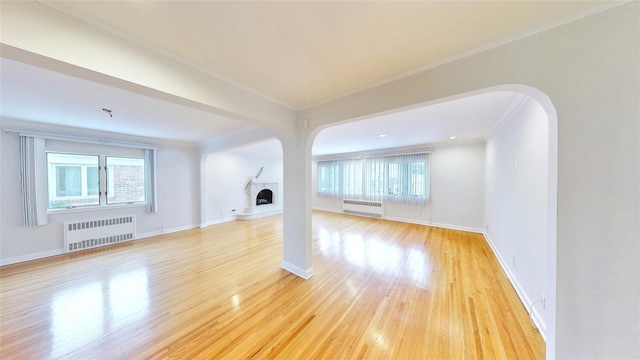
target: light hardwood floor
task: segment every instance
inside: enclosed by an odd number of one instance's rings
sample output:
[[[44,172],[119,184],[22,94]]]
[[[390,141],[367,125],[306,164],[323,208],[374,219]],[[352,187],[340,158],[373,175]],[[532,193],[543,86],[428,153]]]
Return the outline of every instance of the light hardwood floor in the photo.
[[[316,275],[305,281],[279,268],[282,258],[282,217],[276,216],[244,222],[238,221],[135,241],[107,248],[0,267],[0,359],[167,359],[543,359],[545,345],[483,237],[478,234],[314,211],[313,220],[313,264]]]

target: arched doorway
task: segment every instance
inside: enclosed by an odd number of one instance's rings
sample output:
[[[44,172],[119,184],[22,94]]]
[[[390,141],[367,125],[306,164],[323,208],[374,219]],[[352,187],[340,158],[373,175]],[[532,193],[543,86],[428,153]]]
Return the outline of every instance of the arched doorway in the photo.
[[[387,135],[370,128],[371,124],[390,123],[397,129],[403,129],[408,137],[425,130],[417,129],[415,119],[402,120],[403,113],[434,106],[462,104],[468,99],[498,92],[509,92],[515,95],[510,104],[502,109],[501,114],[483,136],[485,156],[484,191],[485,196],[483,209],[481,231],[492,246],[495,254],[508,275],[527,311],[531,311],[536,323],[547,342],[548,347],[555,347],[555,319],[557,231],[557,117],[555,109],[548,96],[539,90],[525,85],[506,85],[470,92],[439,100],[351,120],[331,127],[319,128],[312,135],[315,147],[325,129],[332,134],[341,133],[358,143],[352,134]],[[317,193],[317,158],[331,159],[323,154],[324,158],[316,156],[312,168],[312,207],[339,211],[339,200],[318,198]],[[405,215],[403,219],[420,223],[444,223],[433,221],[431,214],[444,211],[442,207],[438,209],[431,207],[428,220],[419,217],[411,218]],[[409,144],[409,152],[412,145],[438,149],[446,139],[442,138],[429,144]],[[536,234],[524,240],[513,235],[516,230]],[[378,149],[359,149],[360,157],[369,150],[382,155],[385,151]],[[445,210],[451,213],[468,211],[463,206],[457,209],[450,206]],[[447,201],[440,201],[443,206],[455,204],[457,199],[452,197]],[[461,227],[470,225],[450,223],[443,225],[457,225]],[[504,175],[508,175],[508,184],[500,183],[506,179]],[[514,221],[500,221],[501,217]],[[511,191],[505,195],[505,186]],[[456,145],[445,144],[450,149]],[[514,140],[515,135],[520,136],[518,141]],[[488,170],[487,161],[492,161]],[[534,132],[537,138],[530,138]]]

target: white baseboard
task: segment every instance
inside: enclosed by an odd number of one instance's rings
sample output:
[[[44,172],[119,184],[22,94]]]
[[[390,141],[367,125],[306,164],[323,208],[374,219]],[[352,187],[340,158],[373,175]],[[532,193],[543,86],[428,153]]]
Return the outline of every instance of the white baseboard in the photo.
[[[392,221],[407,223],[420,225],[433,226],[429,221],[414,219],[408,219],[404,218],[392,217],[383,216],[383,218],[381,219]]]
[[[411,219],[397,217],[387,216],[383,215],[382,219],[387,220],[399,222],[430,226],[448,229],[478,233],[483,233],[483,229],[481,228],[472,227],[456,225],[440,223],[433,223],[427,220]],[[342,210],[338,209],[325,208],[319,207],[313,207],[313,210],[323,211],[342,214]]]
[[[387,220],[413,224],[430,226],[435,227],[462,231],[478,233],[482,233],[482,229],[478,228],[463,226],[447,224],[439,223],[433,223],[429,221],[425,220],[411,219],[391,217],[383,217],[383,219]]]
[[[327,212],[338,213],[342,213],[342,210],[336,209],[327,208],[319,207],[313,207],[313,210],[323,211]]]
[[[221,219],[217,219],[209,221],[200,225],[201,228],[206,228],[207,226],[219,224],[233,221],[237,220],[235,215],[230,217],[226,217]]]
[[[382,219],[392,221],[422,225],[437,227],[441,228],[471,232],[478,233],[483,233],[483,229],[481,228],[472,227],[456,225],[440,223],[433,223],[427,220],[411,219],[397,217],[387,216],[383,216]],[[313,210],[316,210],[329,212],[342,214],[342,210],[338,209],[325,208],[319,207],[313,207]]]
[[[295,275],[300,277],[306,280],[315,274],[314,273],[313,268],[306,269],[306,270],[299,267],[288,262],[284,261],[283,261],[281,265],[283,269],[288,271]]]
[[[64,254],[64,249],[60,248],[61,249],[50,250],[42,252],[25,255],[13,257],[5,259],[0,259],[0,266],[8,265],[23,262],[54,256]]]
[[[490,237],[485,231],[483,235],[487,241],[492,251],[496,257],[500,265],[507,275],[508,278],[512,284],[519,298],[525,307],[526,311],[529,313],[532,302],[524,289],[518,281],[515,275],[507,265],[507,263],[497,250]],[[544,320],[536,307],[534,306],[530,315],[544,340],[546,343],[546,324]]]
[[[200,226],[196,224],[192,224],[190,225],[183,226],[171,228],[158,231],[153,231],[144,233],[140,233],[136,234],[136,240],[139,239],[155,236],[165,234],[173,233],[192,229],[197,228]]]
[[[455,230],[470,232],[483,234],[483,230],[480,228],[456,225],[439,223],[432,223],[428,225],[430,226],[442,228],[454,230]]]

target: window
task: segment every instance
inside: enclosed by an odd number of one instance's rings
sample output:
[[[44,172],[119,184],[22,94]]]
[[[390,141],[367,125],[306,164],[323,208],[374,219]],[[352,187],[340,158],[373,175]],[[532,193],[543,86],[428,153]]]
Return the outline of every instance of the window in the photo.
[[[56,178],[56,197],[61,197],[82,196],[82,187],[81,174],[83,167],[77,166],[66,166],[58,165],[55,166]],[[84,167],[85,172],[87,167]]]
[[[367,168],[365,182],[365,192],[371,196],[376,197],[380,197],[384,195],[385,174],[384,169],[385,171],[384,161],[376,161],[375,159],[371,159],[371,161],[366,161]]]
[[[99,167],[97,166],[93,167],[92,165],[92,167],[88,167],[86,170],[87,174],[87,194],[90,195],[99,195]]]
[[[335,167],[335,161],[326,161],[318,163],[318,192],[324,195],[331,196],[336,188],[336,181],[335,177],[337,173]]]
[[[107,179],[107,193],[106,200],[107,204],[132,203],[145,201],[145,170],[144,159],[140,158],[133,158],[111,157],[106,157]]]
[[[395,196],[399,195],[400,190],[399,175],[399,163],[388,163],[387,166],[388,171],[388,175],[387,190],[386,195],[391,195]]]
[[[416,154],[343,160],[325,161],[318,161],[318,195],[323,196],[330,196],[344,198],[352,198],[379,201],[388,201],[409,204],[425,204],[429,194],[427,153]]]
[[[406,183],[407,193],[408,196],[421,197],[426,195],[426,161],[415,161],[408,163],[408,168],[409,176]]]
[[[109,156],[48,152],[47,157],[48,209],[71,208],[83,206],[141,203],[146,201],[146,184],[145,159],[141,158],[115,157]],[[106,168],[104,175],[99,171]]]
[[[426,179],[427,173],[427,164],[426,159],[398,159],[394,157],[391,161],[387,163],[388,179],[386,195],[397,197],[410,197],[417,198],[426,197],[427,193],[427,183]]]
[[[99,181],[98,177],[99,157],[90,155],[67,154],[59,153],[47,153],[48,177],[48,208],[61,208],[94,205],[99,205]]]
[[[356,159],[358,160],[349,160],[337,162],[341,164],[342,180],[342,192],[346,197],[353,198],[360,198],[363,194],[363,181],[362,160]]]

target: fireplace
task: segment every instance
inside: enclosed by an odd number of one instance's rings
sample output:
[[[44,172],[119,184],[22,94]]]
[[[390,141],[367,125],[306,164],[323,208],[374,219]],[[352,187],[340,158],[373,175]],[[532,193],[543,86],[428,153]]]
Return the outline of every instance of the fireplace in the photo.
[[[263,189],[257,194],[256,199],[256,206],[264,205],[273,203],[273,192],[269,189]]]
[[[241,220],[251,220],[260,218],[266,216],[278,214],[282,214],[282,205],[280,205],[280,184],[274,181],[270,181],[258,182],[258,178],[249,178],[249,182],[245,185],[244,191],[246,195],[246,201],[247,207],[236,212],[236,219]]]
[[[235,217],[239,220],[249,220],[271,215],[282,213],[282,207],[279,200],[279,183],[275,182],[257,182],[257,178],[251,178],[245,187],[247,207],[237,212]]]
[[[255,178],[251,178],[246,189],[246,205],[250,212],[253,212],[258,206],[269,205],[275,205],[279,204],[279,184],[275,182],[257,182]]]

